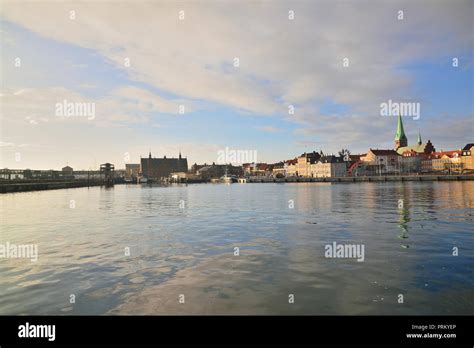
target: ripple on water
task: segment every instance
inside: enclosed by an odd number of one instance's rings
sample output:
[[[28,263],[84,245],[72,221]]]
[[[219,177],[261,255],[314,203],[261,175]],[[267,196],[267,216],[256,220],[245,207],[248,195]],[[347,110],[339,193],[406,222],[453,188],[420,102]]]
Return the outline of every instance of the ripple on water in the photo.
[[[474,225],[474,182],[430,182],[408,183],[388,182],[349,184],[303,184],[193,185],[178,187],[118,186],[108,191],[100,187],[2,195],[2,241],[38,244],[39,258],[36,263],[24,260],[0,259],[0,314],[333,314],[470,314],[474,312],[473,297]],[[324,244],[339,242],[365,244],[365,262],[352,259],[328,259],[324,257]],[[410,294],[405,306],[398,306],[395,301],[399,293]],[[185,292],[187,306],[178,306],[176,294]],[[293,306],[288,305],[288,293],[295,293],[297,300]],[[76,294],[76,303],[71,307],[69,294]],[[76,200],[76,209],[69,209],[70,199]],[[453,247],[459,247],[459,256],[452,256]],[[182,198],[187,204],[180,210],[178,203]],[[405,201],[403,209],[398,208],[398,199]],[[289,208],[288,201],[293,199],[294,209]],[[239,247],[239,256],[234,255],[235,247]],[[28,219],[24,219],[24,211],[28,211]]]

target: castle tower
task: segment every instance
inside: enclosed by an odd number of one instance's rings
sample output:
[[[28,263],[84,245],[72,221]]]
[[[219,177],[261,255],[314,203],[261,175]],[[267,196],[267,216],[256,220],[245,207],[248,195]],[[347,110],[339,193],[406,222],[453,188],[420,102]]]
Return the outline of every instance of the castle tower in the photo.
[[[396,150],[401,147],[406,147],[407,145],[407,138],[404,132],[403,124],[402,119],[400,114],[399,113],[398,120],[397,131],[395,137],[395,150]]]
[[[149,157],[147,161],[147,179],[150,179],[151,177],[151,158],[152,160],[151,149],[149,152]]]

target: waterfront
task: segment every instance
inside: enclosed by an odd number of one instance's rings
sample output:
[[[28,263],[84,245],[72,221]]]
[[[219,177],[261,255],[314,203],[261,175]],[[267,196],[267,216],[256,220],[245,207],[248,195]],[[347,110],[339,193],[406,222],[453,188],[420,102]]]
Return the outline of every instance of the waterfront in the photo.
[[[118,185],[113,188],[95,187],[0,195],[2,214],[1,243],[37,244],[39,254],[36,263],[26,259],[0,259],[0,314],[370,314],[472,314],[474,310],[474,181],[453,182],[399,182],[340,184],[323,183],[213,184],[170,186]],[[362,263],[352,259],[324,259],[324,245],[332,242],[365,244],[365,259]],[[295,294],[295,303],[288,304],[288,294]],[[397,303],[399,293],[404,295],[404,304]],[[459,247],[459,256],[453,256],[453,247]],[[240,256],[234,256],[234,247],[240,248]],[[75,294],[75,304],[70,303],[70,294]],[[185,295],[185,303],[179,303],[180,294]],[[124,248],[129,248],[130,256],[125,255]],[[404,207],[397,206],[401,198]]]

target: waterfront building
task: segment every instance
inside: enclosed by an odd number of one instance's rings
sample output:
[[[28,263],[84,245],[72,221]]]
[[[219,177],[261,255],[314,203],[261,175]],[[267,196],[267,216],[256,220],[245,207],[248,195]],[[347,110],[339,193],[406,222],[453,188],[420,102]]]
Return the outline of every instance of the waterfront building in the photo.
[[[72,175],[73,173],[73,168],[69,166],[66,166],[61,169],[63,170],[61,170],[63,175]]]
[[[271,166],[266,163],[257,163],[253,172],[251,172],[251,175],[258,176],[268,176],[271,172]]]
[[[474,170],[474,143],[469,143],[462,149],[461,160],[464,172],[465,170],[469,171]]]
[[[287,166],[286,162],[280,162],[275,164],[274,163],[272,170],[272,176],[275,177],[286,177],[287,175]]]
[[[170,173],[175,172],[188,171],[188,167],[187,158],[183,158],[179,152],[179,158],[168,158],[165,156],[162,158],[153,158],[150,151],[148,158],[141,158],[140,167],[140,171],[142,176],[149,180],[161,180],[165,178],[169,177]]]
[[[251,175],[251,173],[256,164],[254,163],[245,163],[242,165],[243,171],[245,176],[247,176]]]
[[[297,168],[296,163],[297,165],[297,159],[295,158],[296,159],[289,160],[285,162],[286,166],[286,176],[289,177],[297,176]]]
[[[140,164],[125,164],[125,179],[128,180],[133,180],[133,181],[137,179],[139,175],[140,171]]]
[[[200,168],[196,171],[196,175],[204,180],[216,179],[221,177],[223,176],[225,172],[225,168],[223,166],[214,164],[212,165],[204,166]]]
[[[369,149],[366,155],[361,157],[360,159],[362,163],[366,168],[366,172],[367,171],[371,172],[375,170],[378,174],[391,174],[400,172],[399,161],[400,156],[395,150],[375,149]]]
[[[454,150],[452,151],[435,152],[426,157],[426,159],[422,160],[421,168],[422,172],[428,173],[432,172],[453,173],[461,173],[463,170],[463,164],[461,160],[463,150]]]
[[[321,154],[315,151],[311,152],[313,153],[304,153],[300,156],[297,158],[296,167],[296,176],[308,177],[311,176],[311,164],[315,163],[321,158]]]
[[[205,180],[218,179],[226,174],[230,175],[243,176],[243,170],[241,166],[225,165],[217,164],[213,163],[212,165],[206,165],[202,166],[198,165],[194,165],[193,168],[199,168],[195,172],[198,178]]]
[[[268,176],[272,174],[273,165],[270,165],[266,163],[246,163],[242,165],[243,174],[247,176]]]
[[[61,177],[64,179],[74,179],[73,170],[73,168],[69,166],[66,166],[61,169]]]
[[[421,170],[421,161],[429,155],[423,154],[425,153],[420,153],[412,149],[405,151],[399,159],[400,164],[400,168],[399,168],[401,173],[419,173]]]
[[[200,179],[201,179],[197,174],[190,172],[172,172],[174,173],[170,173],[170,177],[169,177],[171,182],[178,183],[188,182],[189,181],[194,182]]]
[[[328,156],[322,156],[314,163],[310,164],[310,176],[319,178],[324,177],[343,177],[347,175],[347,162],[343,161],[343,158],[334,156],[333,154]]]

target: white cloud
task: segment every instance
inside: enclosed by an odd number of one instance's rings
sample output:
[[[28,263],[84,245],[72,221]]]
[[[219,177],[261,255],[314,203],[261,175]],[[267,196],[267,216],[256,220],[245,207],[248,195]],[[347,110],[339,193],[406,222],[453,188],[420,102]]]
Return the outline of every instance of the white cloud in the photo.
[[[168,101],[148,91],[133,86],[123,86],[114,90],[109,94],[99,99],[89,98],[63,87],[33,88],[24,88],[18,91],[6,90],[2,91],[0,98],[2,109],[2,118],[6,126],[18,127],[22,124],[22,120],[26,120],[29,124],[36,125],[40,122],[66,122],[71,123],[84,122],[99,126],[119,126],[134,123],[146,123],[151,119],[153,113],[178,114],[181,101]],[[64,118],[55,115],[56,104],[64,101],[78,103],[95,103],[96,116],[92,119],[78,117]],[[187,113],[193,110],[192,105],[188,104],[186,108]]]
[[[63,87],[43,87],[21,86],[27,88],[1,91],[3,125],[9,137],[43,136],[49,139],[58,136],[65,144],[68,139],[64,134],[53,134],[44,129],[46,121],[50,127],[63,123],[74,130],[61,131],[68,134],[81,126],[118,127],[133,124],[156,126],[162,124],[154,115],[178,115],[178,105],[184,104],[188,113],[203,105],[214,107],[219,104],[233,108],[245,115],[274,115],[302,126],[295,134],[316,138],[320,145],[338,148],[340,144],[369,144],[393,139],[393,126],[379,117],[373,117],[380,103],[389,99],[409,98],[418,94],[412,89],[414,77],[400,67],[416,62],[436,62],[449,56],[472,51],[472,1],[454,1],[379,2],[362,0],[356,2],[338,1],[258,2],[246,1],[229,4],[213,1],[205,2],[143,2],[139,3],[75,2],[76,20],[69,19],[70,3],[20,2],[7,1],[2,3],[1,17],[48,39],[93,50],[135,82],[129,85],[148,85],[162,95],[135,86],[119,86],[99,99],[92,99]],[[95,102],[97,114],[95,120],[77,119],[62,120],[54,116],[54,104],[65,99],[78,102],[84,101]],[[350,106],[343,117],[325,114],[320,107],[326,100]],[[28,118],[37,124],[34,128],[36,133],[29,133],[23,128]],[[100,144],[101,138],[92,139],[92,132],[86,132],[81,139]],[[287,16],[289,7],[295,11],[295,21],[289,21]],[[401,8],[405,13],[405,20],[397,21],[397,12]],[[75,67],[89,68],[88,64],[74,60]],[[178,10],[185,10],[185,21],[178,20]],[[288,104],[295,105],[295,115],[288,115]],[[273,132],[278,129],[273,126],[263,126],[262,131]],[[84,83],[78,87],[91,91],[93,85]],[[349,58],[349,67],[344,68],[342,64],[345,57]],[[239,58],[239,67],[233,67],[233,58]],[[131,66],[124,66],[128,57]],[[10,64],[4,69],[15,69]],[[472,66],[472,62],[462,62]]]
[[[434,59],[441,51],[454,53],[472,44],[469,34],[471,27],[468,2],[454,2],[432,1],[428,6],[423,2],[403,2],[378,4],[371,1],[330,3],[304,2],[291,4],[296,13],[294,22],[287,19],[288,4],[283,2],[257,4],[251,2],[233,3],[231,12],[225,4],[210,1],[205,5],[193,3],[172,3],[166,2],[133,4],[75,3],[76,20],[69,19],[70,4],[57,3],[6,3],[3,11],[5,17],[47,37],[96,50],[117,66],[127,71],[132,78],[185,98],[200,99],[221,103],[245,111],[263,114],[281,114],[288,103],[305,103],[330,97],[336,102],[359,107],[398,95],[409,94],[410,77],[395,70],[398,66],[416,59]],[[406,20],[397,21],[397,10],[404,8]],[[342,68],[343,57],[349,57],[350,67]],[[178,20],[178,12],[182,8],[186,14],[185,20]],[[232,64],[234,56],[240,59],[240,67],[234,68]],[[130,59],[130,67],[123,66],[126,58]],[[451,40],[440,40],[447,32]]]

